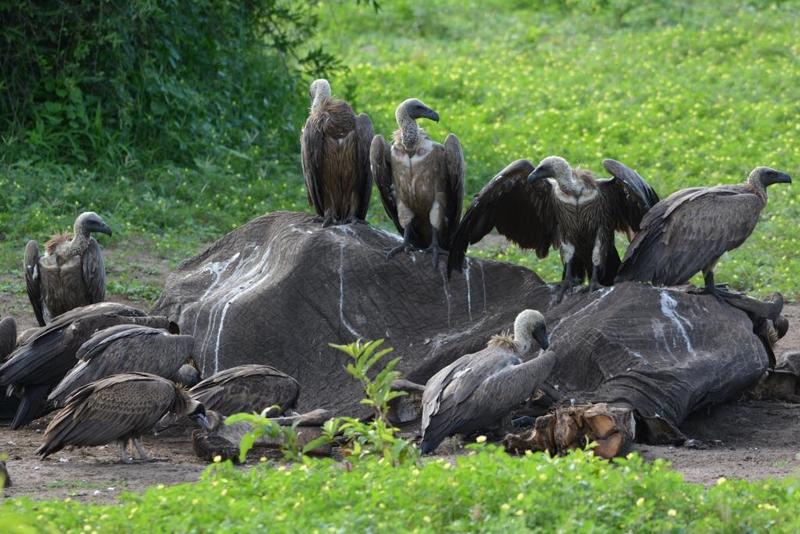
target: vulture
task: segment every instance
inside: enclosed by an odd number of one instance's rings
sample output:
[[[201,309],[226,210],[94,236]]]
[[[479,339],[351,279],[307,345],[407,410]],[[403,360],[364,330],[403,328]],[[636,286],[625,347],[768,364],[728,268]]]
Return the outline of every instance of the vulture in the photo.
[[[368,116],[363,113],[356,115],[349,104],[342,100],[331,98],[331,87],[326,79],[317,79],[310,86],[311,108],[301,134],[301,163],[306,184],[309,203],[323,221],[323,226],[366,220],[372,188],[372,176],[369,163],[369,152],[373,134],[373,126]]]
[[[714,283],[714,268],[723,254],[740,246],[751,234],[767,201],[767,186],[777,183],[792,183],[788,174],[766,167],[757,167],[750,174],[744,184],[688,188],[676,192],[654,206],[641,221],[642,229],[629,246],[617,277],[618,281],[640,281],[662,286],[686,284],[695,273],[702,271],[705,283],[704,293],[716,294],[720,291]]]
[[[620,261],[614,242],[614,230],[627,233],[630,239],[638,229],[643,216],[658,200],[658,196],[639,174],[618,161],[607,159],[603,161],[604,168],[614,177],[604,180],[596,179],[590,172],[573,168],[561,157],[551,156],[542,160],[535,168],[530,161],[522,159],[511,163],[490,181],[473,200],[453,237],[448,264],[448,273],[462,269],[468,245],[476,243],[494,229],[523,248],[534,249],[538,257],[546,258],[551,247],[559,249],[564,269],[558,295],[559,301],[574,283],[589,277],[591,291],[613,283]]]
[[[110,376],[90,383],[80,388],[69,397],[65,406],[53,419],[44,433],[44,442],[37,452],[43,459],[69,445],[80,446],[98,446],[118,441],[122,463],[130,463],[126,448],[129,441],[133,443],[141,459],[148,461],[148,457],[138,439],[143,434],[149,432],[160,418],[169,413],[189,416],[203,427],[208,428],[204,406],[190,397],[187,391],[167,379],[147,373],[123,373]]]
[[[201,403],[209,410],[215,411],[227,416],[239,412],[258,412],[275,405],[279,406],[279,411],[270,415],[280,415],[295,407],[301,387],[294,378],[270,366],[253,364],[248,364],[227,369],[205,379],[189,390],[191,397]]]
[[[64,406],[67,397],[81,386],[114,374],[133,372],[144,372],[169,379],[173,379],[181,367],[191,356],[195,338],[187,335],[174,335],[163,329],[131,324],[123,324],[101,330],[92,335],[78,350],[75,356],[78,362],[51,392],[48,398],[49,406],[54,409]]]
[[[370,153],[371,166],[385,210],[403,237],[403,244],[389,251],[387,259],[401,251],[416,248],[426,248],[432,252],[435,267],[441,250],[449,249],[451,233],[457,228],[461,212],[464,190],[464,172],[465,166],[460,142],[454,134],[448,134],[443,145],[432,141],[416,122],[417,118],[426,118],[438,122],[440,115],[417,99],[408,99],[399,105],[396,111],[396,119],[399,129],[395,131],[392,146],[388,144],[380,134],[373,138]]]
[[[167,318],[147,315],[144,311],[120,303],[104,302],[73,309],[57,317],[48,325],[40,329],[12,352],[0,368],[0,387],[7,387],[7,395],[16,394],[22,398],[11,426],[14,430],[45,414],[47,397],[51,388],[57,385],[77,362],[76,351],[98,330],[120,324],[139,324],[161,328],[165,328],[172,324]]]
[[[421,453],[426,454],[435,450],[443,439],[456,433],[467,434],[496,424],[509,414],[512,409],[526,400],[549,375],[555,364],[556,354],[548,350],[549,344],[545,320],[540,312],[533,310],[524,310],[515,318],[513,339],[508,335],[493,336],[484,349],[476,353],[465,355],[438,372],[426,382],[422,398]],[[537,357],[536,348],[547,351]]]
[[[38,244],[32,240],[26,245],[24,270],[28,296],[40,326],[45,326],[51,319],[77,307],[102,302],[105,298],[105,272],[101,248],[90,233],[97,232],[111,235],[112,231],[95,212],[84,212],[75,220],[73,236],[66,234],[55,235],[45,245],[45,254],[40,257]]]

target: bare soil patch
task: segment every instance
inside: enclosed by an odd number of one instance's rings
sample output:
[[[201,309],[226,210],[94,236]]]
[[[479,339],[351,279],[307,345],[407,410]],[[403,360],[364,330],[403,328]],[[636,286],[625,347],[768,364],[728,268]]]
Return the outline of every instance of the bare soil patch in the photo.
[[[149,436],[142,441],[154,460],[148,463],[120,464],[117,446],[64,450],[43,461],[35,455],[48,419],[44,419],[19,432],[0,427],[0,454],[8,454],[8,469],[14,485],[5,490],[6,497],[26,496],[37,499],[69,497],[90,502],[114,502],[123,491],[139,492],[152,485],[197,481],[206,464],[194,455],[189,434]],[[648,459],[662,458],[667,460],[690,481],[712,485],[719,477],[753,479],[800,474],[800,406],[783,402],[743,401],[724,404],[693,415],[682,427],[683,432],[694,441],[694,447],[670,447],[637,445],[635,449]],[[15,316],[22,330],[35,325],[20,273],[18,280],[9,275],[0,275],[0,284],[13,287],[11,291],[0,292],[0,314]],[[124,269],[133,268],[149,282],[163,284],[168,270],[166,259],[149,257],[145,248],[141,248]],[[778,346],[778,353],[800,349],[800,304],[787,304],[783,312],[790,320],[790,330]],[[109,294],[110,300],[146,307],[147,302],[132,302],[120,295]],[[113,265],[115,254],[123,255],[120,249],[107,250]],[[119,271],[114,266],[109,273],[109,278]]]

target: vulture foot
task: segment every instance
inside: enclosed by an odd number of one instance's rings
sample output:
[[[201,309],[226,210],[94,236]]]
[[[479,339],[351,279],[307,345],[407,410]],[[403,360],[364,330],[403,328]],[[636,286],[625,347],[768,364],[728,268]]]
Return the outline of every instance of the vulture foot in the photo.
[[[432,245],[427,248],[422,250],[421,252],[428,253],[432,253],[432,263],[434,268],[437,268],[439,262],[439,258],[441,254],[447,255],[449,252],[442,249],[437,245]]]
[[[568,291],[572,289],[573,285],[573,281],[569,278],[565,278],[559,286],[556,297],[556,303],[560,303],[563,299],[565,295]]]
[[[386,259],[388,260],[392,258],[401,252],[406,252],[406,253],[414,251],[414,247],[410,244],[403,243],[397,247],[393,248],[388,251],[386,255]]]

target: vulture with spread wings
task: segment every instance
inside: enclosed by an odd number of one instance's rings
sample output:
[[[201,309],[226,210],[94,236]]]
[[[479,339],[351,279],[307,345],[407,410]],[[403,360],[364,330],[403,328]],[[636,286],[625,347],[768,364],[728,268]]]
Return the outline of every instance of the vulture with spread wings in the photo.
[[[529,160],[518,160],[509,165],[490,181],[473,200],[452,240],[448,265],[449,272],[462,269],[468,245],[476,243],[494,228],[500,233],[523,248],[533,249],[540,258],[547,256],[551,247],[559,250],[564,267],[559,299],[577,281],[590,277],[591,289],[612,284],[621,260],[614,245],[614,231],[626,232],[630,239],[638,230],[643,216],[658,200],[657,194],[639,174],[618,161],[607,159],[602,164],[613,177],[605,180],[596,179],[590,172],[572,168],[563,158],[552,156],[544,159],[535,168]]]
[[[455,135],[449,133],[443,145],[432,141],[416,122],[417,118],[427,118],[434,121],[439,121],[439,114],[417,99],[409,99],[400,104],[396,111],[396,119],[399,129],[395,131],[392,146],[379,134],[373,138],[370,153],[371,167],[385,210],[403,237],[403,244],[389,251],[388,258],[401,251],[414,248],[427,249],[432,252],[434,265],[437,265],[440,251],[449,247],[452,232],[457,228],[462,206],[464,190],[464,161],[460,142]]]

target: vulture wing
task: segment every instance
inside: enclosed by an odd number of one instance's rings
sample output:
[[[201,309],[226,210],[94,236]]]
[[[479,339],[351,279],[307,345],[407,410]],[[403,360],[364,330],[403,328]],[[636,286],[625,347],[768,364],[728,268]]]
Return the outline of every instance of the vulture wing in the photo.
[[[753,231],[764,203],[762,199],[744,186],[736,185],[708,188],[693,188],[680,191],[655,205],[642,220],[642,229],[628,248],[617,280],[638,280],[660,285],[676,285],[686,283],[695,273],[712,267],[722,254],[741,245]]]
[[[448,263],[448,273],[462,269],[467,246],[477,242],[496,227],[497,231],[523,248],[534,249],[538,257],[545,257],[556,239],[557,231],[555,212],[552,196],[552,187],[548,180],[538,180],[529,185],[527,178],[534,168],[530,161],[522,159],[510,164],[491,180],[477,195],[463,217],[460,224],[451,241]]]
[[[44,312],[40,285],[39,262],[39,249],[36,241],[31,240],[26,244],[25,255],[25,261],[24,268],[27,293],[35,314],[37,321],[40,326],[45,326]]]
[[[394,223],[400,234],[404,234],[404,230],[399,221],[396,200],[394,194],[394,188],[391,163],[391,146],[387,143],[382,135],[375,135],[372,141],[370,151],[370,158],[372,174],[379,190],[384,208],[387,214]]]
[[[104,263],[101,249],[97,241],[91,237],[90,243],[86,250],[82,256],[82,274],[84,283],[87,290],[87,296],[90,303],[94,304],[105,300],[105,276]]]
[[[165,379],[143,373],[131,373],[114,375],[91,383],[77,390],[68,400],[66,405],[51,422],[44,434],[45,442],[36,452],[44,457],[59,450],[66,445],[90,446],[101,445],[132,435],[136,436],[151,429],[155,424],[174,404],[176,392],[174,384]]]
[[[324,152],[324,126],[320,117],[316,114],[312,114],[306,121],[301,134],[301,165],[306,185],[309,205],[313,206],[320,217],[324,216],[324,195],[322,175]]]
[[[446,138],[444,144],[447,173],[448,200],[446,210],[447,226],[449,235],[444,236],[445,245],[449,247],[450,237],[458,227],[460,220],[464,194],[464,186],[465,164],[462,149],[459,140],[454,134],[450,133]]]
[[[366,220],[371,195],[373,178],[372,172],[370,166],[370,151],[372,140],[374,136],[373,126],[369,117],[365,114],[361,113],[356,118],[357,153],[359,178],[358,176],[359,203],[355,216],[362,220]]]
[[[614,177],[607,180],[597,180],[601,194],[605,197],[606,203],[613,215],[615,230],[626,233],[639,231],[641,222],[645,213],[659,201],[658,195],[638,173],[622,163],[612,159],[604,159],[603,166]]]

